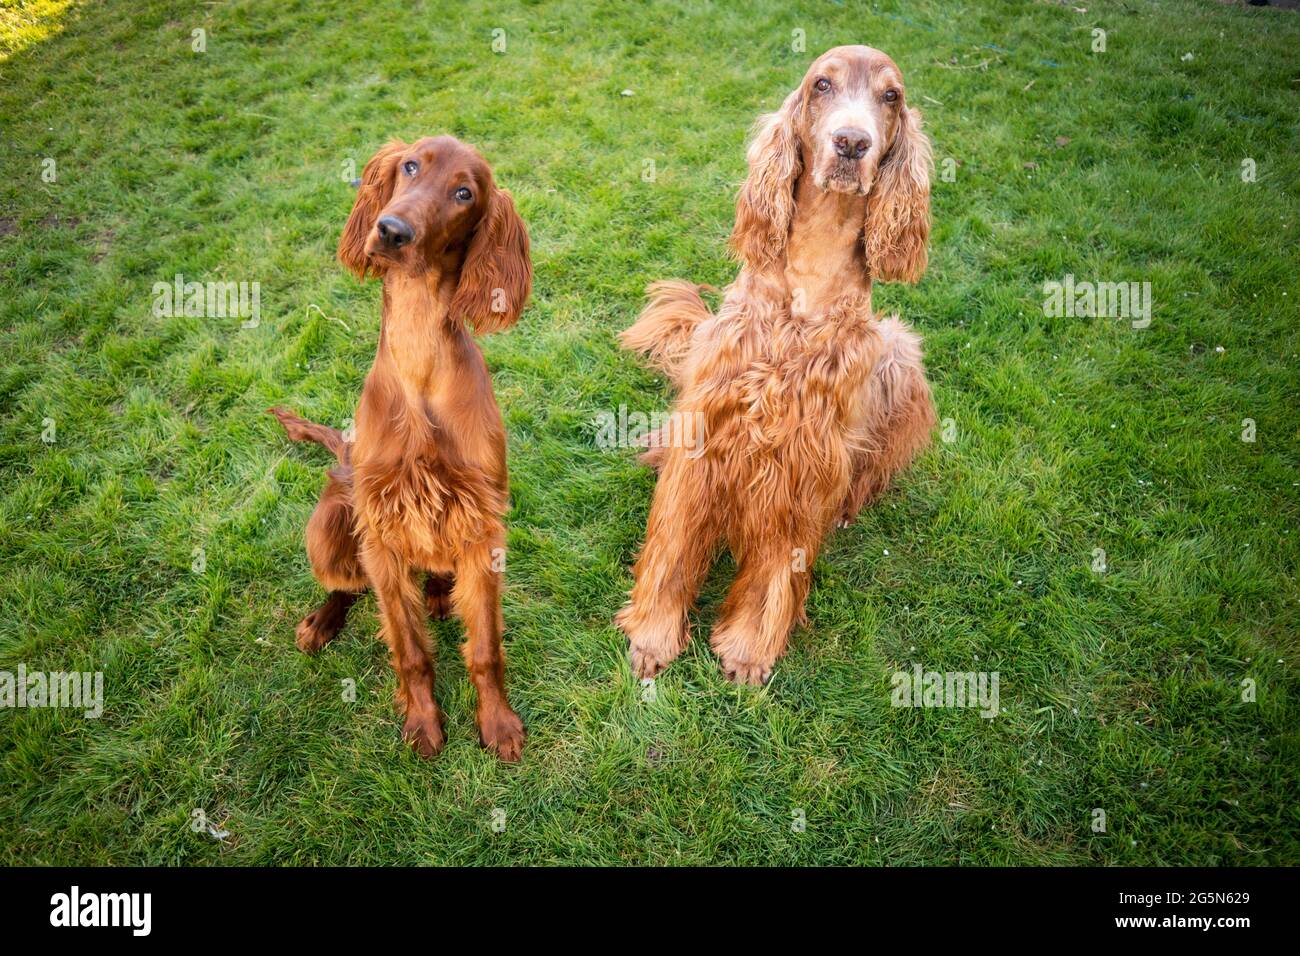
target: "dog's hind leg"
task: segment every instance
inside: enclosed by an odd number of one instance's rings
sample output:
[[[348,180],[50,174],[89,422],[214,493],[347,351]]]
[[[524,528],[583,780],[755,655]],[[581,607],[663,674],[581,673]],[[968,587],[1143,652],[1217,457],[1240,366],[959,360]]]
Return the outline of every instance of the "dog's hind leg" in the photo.
[[[912,462],[916,455],[928,445],[937,419],[923,363],[920,338],[894,315],[878,323],[882,347],[880,357],[859,397],[859,410],[864,450],[855,457],[853,482],[839,514],[840,526],[851,524],[862,508],[872,503],[884,493],[893,477]]]
[[[350,608],[361,595],[357,593],[344,591],[331,591],[324,602],[302,620],[296,627],[296,644],[304,653],[314,653],[335,637],[343,628]]]
[[[306,546],[314,576],[330,592],[325,602],[303,618],[296,628],[296,644],[304,653],[314,653],[336,637],[345,624],[349,609],[368,584],[359,559],[353,523],[349,470],[337,469],[330,473],[329,480],[307,525]]]
[[[453,608],[451,596],[454,586],[455,578],[453,574],[429,572],[425,580],[425,594],[426,608],[431,618],[436,619],[445,619],[452,614]]]

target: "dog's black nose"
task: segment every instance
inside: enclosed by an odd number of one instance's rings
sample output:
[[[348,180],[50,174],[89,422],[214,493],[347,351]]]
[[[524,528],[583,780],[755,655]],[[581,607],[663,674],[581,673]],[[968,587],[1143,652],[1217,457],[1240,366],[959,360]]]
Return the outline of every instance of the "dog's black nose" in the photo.
[[[835,150],[840,157],[854,159],[859,159],[867,152],[871,145],[871,137],[866,131],[856,128],[844,127],[833,131],[832,138]]]
[[[413,229],[409,224],[397,217],[389,215],[382,217],[378,220],[377,227],[381,242],[392,248],[399,248],[411,242],[414,237]]]

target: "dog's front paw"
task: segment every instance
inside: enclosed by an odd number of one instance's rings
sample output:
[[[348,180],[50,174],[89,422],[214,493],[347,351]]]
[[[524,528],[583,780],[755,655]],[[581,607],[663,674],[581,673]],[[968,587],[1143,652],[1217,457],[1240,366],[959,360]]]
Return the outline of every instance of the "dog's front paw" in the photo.
[[[629,661],[633,675],[639,680],[645,680],[654,677],[665,669],[671,661],[661,661],[652,653],[644,649],[633,646],[629,646]]]
[[[403,740],[414,747],[417,753],[426,758],[431,758],[441,751],[445,743],[445,735],[441,725],[441,715],[436,711],[417,714],[408,714],[402,732]]]
[[[710,637],[712,649],[719,659],[724,675],[728,681],[738,684],[760,686],[770,679],[773,667],[780,654],[768,651],[755,639],[757,635],[734,619],[715,625]]]
[[[758,686],[765,685],[771,677],[773,662],[758,662],[742,660],[731,660],[724,658],[721,662],[724,675],[728,681],[736,684]]]
[[[502,706],[479,716],[480,741],[485,748],[494,751],[503,762],[517,762],[520,758],[527,734],[520,719],[508,706]]]
[[[684,618],[667,626],[646,626],[639,623],[633,607],[629,605],[619,612],[615,619],[615,623],[629,639],[629,659],[632,672],[637,679],[644,680],[655,676],[667,667],[683,650],[689,638]]]

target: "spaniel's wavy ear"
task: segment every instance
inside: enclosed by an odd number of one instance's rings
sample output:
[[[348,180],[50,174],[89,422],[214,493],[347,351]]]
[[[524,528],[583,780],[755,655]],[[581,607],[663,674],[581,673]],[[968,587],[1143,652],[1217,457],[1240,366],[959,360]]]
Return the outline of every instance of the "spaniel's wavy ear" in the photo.
[[[802,169],[800,145],[796,128],[799,113],[803,108],[803,92],[801,86],[787,97],[779,111],[758,119],[756,133],[747,153],[749,172],[738,197],[735,223],[730,244],[736,255],[746,262],[761,267],[777,259],[784,252],[795,207],[793,186]]]
[[[364,281],[368,271],[381,276],[383,267],[366,255],[365,247],[376,219],[391,199],[395,184],[398,158],[408,148],[408,144],[394,140],[381,148],[366,164],[353,208],[339,240],[337,252],[338,260]]]
[[[931,148],[929,140],[921,130],[921,114],[914,109],[902,108],[900,126],[892,147],[882,160],[869,196],[863,237],[866,259],[872,277],[886,281],[917,282],[924,273],[928,260],[927,246],[930,228],[930,186]]]
[[[507,191],[494,187],[488,207],[470,242],[450,309],[453,319],[471,322],[477,334],[500,331],[514,324],[522,313],[531,290],[532,273],[529,239],[525,225],[517,212],[511,196]]]

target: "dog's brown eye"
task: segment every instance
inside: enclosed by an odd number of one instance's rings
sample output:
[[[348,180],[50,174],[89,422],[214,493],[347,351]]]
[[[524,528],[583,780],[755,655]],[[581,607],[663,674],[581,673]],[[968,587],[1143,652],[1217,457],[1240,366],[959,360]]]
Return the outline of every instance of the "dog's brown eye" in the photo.
[[[829,80],[825,78],[819,78],[814,84],[817,91],[825,93],[831,89],[831,84]]]
[[[455,192],[455,196],[459,201],[468,202],[473,198],[470,190],[465,187],[460,187]]]
[[[884,92],[884,101],[891,103],[897,101],[899,94],[896,89],[890,89]]]
[[[403,171],[409,176],[414,176],[418,171],[419,167],[417,162],[413,161],[408,161],[403,164]]]

